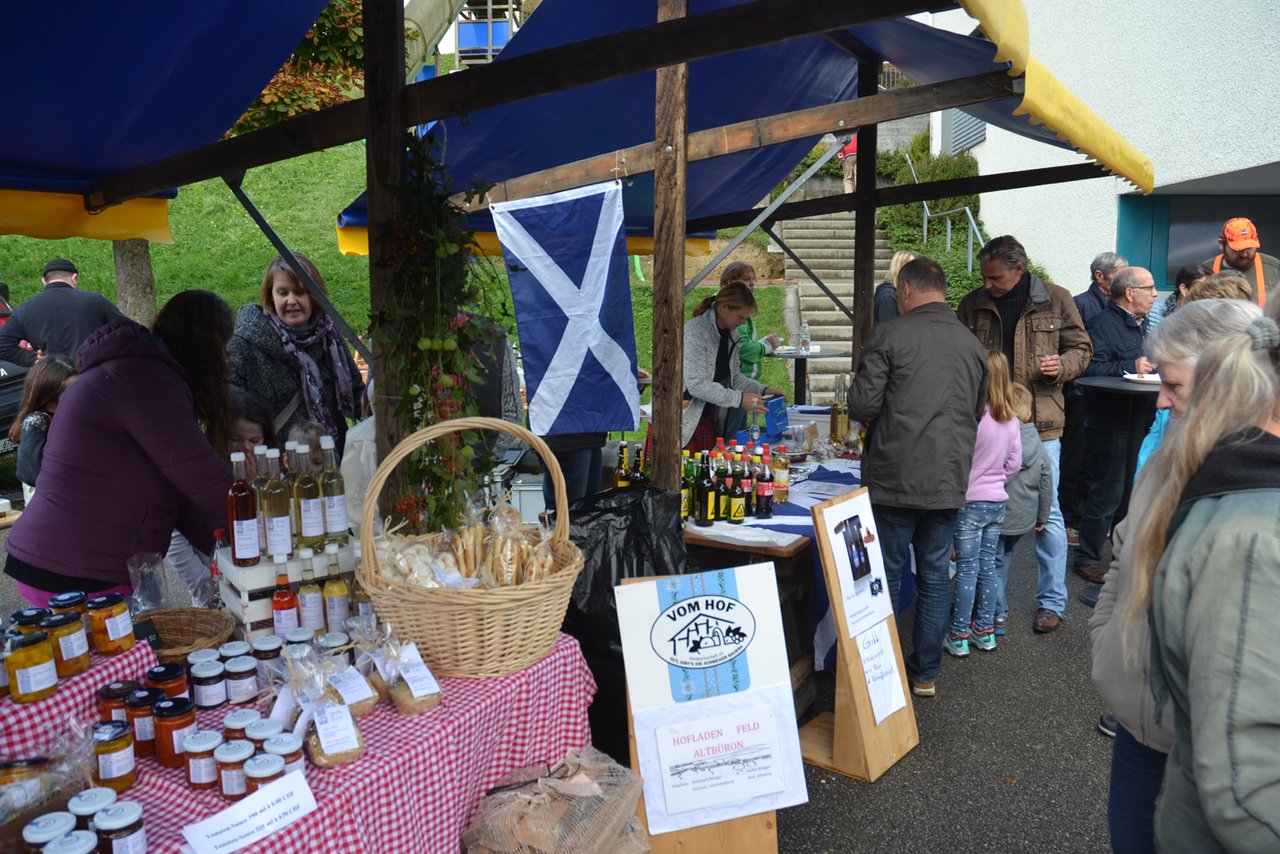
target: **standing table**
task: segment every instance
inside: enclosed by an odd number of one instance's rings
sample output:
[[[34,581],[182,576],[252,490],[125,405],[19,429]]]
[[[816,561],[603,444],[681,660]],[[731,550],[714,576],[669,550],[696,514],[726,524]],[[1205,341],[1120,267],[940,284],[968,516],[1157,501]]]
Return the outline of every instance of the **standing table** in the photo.
[[[1078,377],[1074,382],[1080,386],[1107,395],[1126,408],[1128,424],[1123,496],[1114,518],[1121,519],[1126,515],[1131,490],[1137,466],[1137,457],[1143,441],[1150,427],[1150,419],[1145,416],[1159,391],[1159,384],[1146,384],[1117,377]]]
[[[830,359],[837,358],[852,359],[852,352],[848,350],[822,350],[806,352],[798,350],[782,352],[774,352],[764,357],[793,360],[795,364],[794,381],[795,386],[793,403],[800,406],[806,402],[807,373],[807,361],[811,359]]]

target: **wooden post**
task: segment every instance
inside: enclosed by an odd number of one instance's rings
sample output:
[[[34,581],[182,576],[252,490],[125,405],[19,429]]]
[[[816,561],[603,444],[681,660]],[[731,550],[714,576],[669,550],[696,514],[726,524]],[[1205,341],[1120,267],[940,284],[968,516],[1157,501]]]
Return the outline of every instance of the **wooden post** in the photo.
[[[371,326],[374,339],[372,373],[374,381],[373,408],[376,419],[377,458],[383,459],[405,434],[394,411],[400,392],[395,366],[388,363],[388,348],[378,346],[378,339],[396,335],[396,326],[381,317],[382,313],[395,307],[391,286],[392,274],[384,262],[386,243],[400,207],[394,191],[403,185],[406,171],[402,90],[404,86],[404,13],[402,0],[367,0],[364,5],[365,67],[364,99],[368,105],[366,160],[367,177]],[[395,472],[384,492],[392,504],[404,488]]]
[[[652,483],[669,490],[680,490],[680,454],[684,304],[684,250],[686,213],[687,63],[660,68],[656,71],[654,202],[653,347],[652,423],[653,427]],[[658,22],[682,18],[687,14],[687,0],[658,0]]]
[[[855,194],[854,274],[853,323],[851,347],[853,366],[857,367],[866,340],[872,327],[876,249],[876,169],[878,124],[863,124],[858,130],[858,158],[855,174],[856,185]],[[861,57],[858,64],[858,98],[877,96],[881,60]]]

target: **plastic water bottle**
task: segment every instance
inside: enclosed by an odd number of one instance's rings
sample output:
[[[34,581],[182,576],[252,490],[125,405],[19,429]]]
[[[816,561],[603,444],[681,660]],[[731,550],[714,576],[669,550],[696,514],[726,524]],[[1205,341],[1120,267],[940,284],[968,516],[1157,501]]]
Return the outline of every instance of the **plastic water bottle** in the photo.
[[[811,336],[810,328],[807,320],[802,320],[800,331],[800,346],[801,352],[806,353],[810,352]]]

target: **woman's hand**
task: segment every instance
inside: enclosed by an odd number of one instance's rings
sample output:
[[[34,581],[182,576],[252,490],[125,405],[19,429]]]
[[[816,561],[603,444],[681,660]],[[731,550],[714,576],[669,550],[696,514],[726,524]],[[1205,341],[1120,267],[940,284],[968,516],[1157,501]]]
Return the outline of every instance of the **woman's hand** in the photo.
[[[766,397],[785,397],[784,393],[782,390],[770,387],[766,388],[764,393]]]
[[[763,412],[765,409],[764,400],[761,395],[750,392],[743,392],[741,400],[741,407],[748,412]]]

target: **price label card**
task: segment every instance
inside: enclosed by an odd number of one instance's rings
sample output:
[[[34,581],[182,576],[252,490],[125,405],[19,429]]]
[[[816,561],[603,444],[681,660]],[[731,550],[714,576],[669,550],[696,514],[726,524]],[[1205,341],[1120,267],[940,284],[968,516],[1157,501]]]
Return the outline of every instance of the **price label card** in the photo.
[[[426,665],[420,662],[407,662],[402,664],[401,675],[416,700],[440,692],[440,686]]]
[[[341,696],[345,704],[351,705],[374,696],[373,691],[364,677],[353,666],[348,666],[344,671],[334,676],[329,677],[328,682]]]
[[[317,809],[314,796],[301,771],[294,771],[208,818],[183,828],[183,835],[196,854],[228,854],[253,844],[290,825]]]
[[[324,752],[331,755],[358,749],[360,745],[358,735],[353,718],[346,707],[328,703],[324,703],[315,707],[314,722],[317,734]]]

